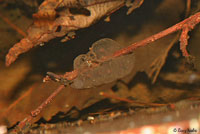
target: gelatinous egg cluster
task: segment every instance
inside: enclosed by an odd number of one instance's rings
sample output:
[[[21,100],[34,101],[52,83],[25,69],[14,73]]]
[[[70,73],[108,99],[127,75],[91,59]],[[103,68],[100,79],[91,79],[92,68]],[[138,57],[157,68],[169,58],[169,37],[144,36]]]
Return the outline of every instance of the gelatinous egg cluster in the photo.
[[[78,70],[79,74],[76,79],[74,79],[73,83],[71,86],[74,88],[81,89],[86,88],[90,88],[98,86],[112,82],[116,80],[124,77],[129,74],[132,70],[134,66],[135,61],[135,57],[133,53],[121,56],[102,62],[101,61],[102,58],[111,55],[118,50],[119,50],[123,47],[115,41],[111,39],[105,38],[95,42],[90,49],[90,51],[86,54],[79,55],[74,61],[74,69]]]

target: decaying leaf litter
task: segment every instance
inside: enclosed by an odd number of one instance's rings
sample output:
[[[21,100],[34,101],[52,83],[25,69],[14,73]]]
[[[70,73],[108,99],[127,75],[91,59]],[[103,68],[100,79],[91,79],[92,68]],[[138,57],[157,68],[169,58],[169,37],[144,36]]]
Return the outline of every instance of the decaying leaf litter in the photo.
[[[53,0],[46,0],[40,5],[39,10],[36,14],[33,14],[33,18],[35,19],[33,26],[29,28],[28,32],[28,36],[23,39],[17,44],[9,50],[9,52],[6,57],[6,65],[8,66],[13,62],[15,61],[18,56],[19,55],[27,51],[35,46],[40,45],[45,42],[49,41],[49,40],[54,38],[63,36],[67,33],[73,31],[83,28],[85,28],[91,25],[101,18],[106,15],[108,15],[125,5],[135,6],[135,3],[139,1],[138,6],[142,4],[143,0],[138,0],[133,3],[133,5],[130,0],[110,0],[86,1],[82,0],[80,1],[70,0],[72,1],[64,0],[57,0],[59,1]],[[130,9],[134,8],[135,7],[131,7]],[[130,4],[125,4],[128,3]]]
[[[99,28],[100,33],[105,34],[105,33],[109,36],[111,37],[114,36],[119,43],[122,44],[128,45],[134,42],[144,38],[145,37],[152,35],[154,33],[158,32],[164,29],[165,28],[170,26],[176,23],[180,20],[178,16],[179,16],[180,13],[184,13],[184,2],[177,1],[177,4],[176,2],[168,1],[169,2],[164,3],[166,2],[157,3],[157,5],[160,5],[156,8],[155,9],[156,5],[154,7],[153,5],[157,2],[153,3],[151,8],[147,3],[145,7],[145,2],[142,7],[137,10],[139,10],[138,13],[142,13],[137,15],[136,13],[131,16],[126,16],[124,11],[119,11],[124,13],[118,13],[119,16],[124,16],[128,17],[126,21],[124,19],[123,23],[126,24],[128,24],[128,19],[129,21],[131,17],[136,16],[136,18],[138,17],[138,22],[134,21],[135,22],[129,22],[133,24],[129,25],[129,26],[131,30],[128,29],[129,28],[123,27],[122,23],[121,25],[118,25],[119,29],[117,30],[112,29],[116,29],[116,27],[112,26],[114,22],[114,24],[120,23],[118,21],[117,23],[118,17],[116,12],[116,17],[114,14],[113,17],[113,21],[111,15],[111,22],[107,23],[103,22],[103,21],[96,25],[91,27],[88,31],[89,31],[87,35],[82,34],[80,37],[83,37],[82,41],[83,43],[85,39],[90,37],[91,39],[91,35],[92,34],[94,34],[93,31],[97,27],[101,27]],[[135,70],[134,75],[137,71],[138,70],[145,70],[146,72],[151,72],[151,68],[149,66],[155,58],[156,57],[160,57],[156,54],[160,54],[158,53],[159,51],[162,58],[162,51],[160,52],[161,49],[162,50],[164,51],[164,45],[166,45],[166,48],[171,42],[170,37],[163,39],[161,41],[158,41],[158,46],[157,44],[156,46],[157,42],[155,42],[156,43],[149,46],[142,48],[139,48],[137,51],[136,49],[135,55],[137,59],[136,62]],[[176,10],[177,14],[174,14],[174,12],[171,16],[170,12],[166,12],[169,14],[168,16],[172,18],[172,20],[168,20],[169,24],[165,24],[167,25],[165,26],[162,24],[167,20],[164,20],[158,17],[159,13],[161,18],[162,14],[161,10],[162,12],[166,11],[163,9],[169,9],[170,7],[173,8],[169,5],[171,4],[173,5],[179,4],[177,5],[182,5],[182,9],[181,7],[178,11],[178,9],[173,9]],[[68,108],[69,110],[71,106],[67,108],[62,108],[64,107],[60,106],[60,108],[50,108],[53,107],[58,106],[61,104],[55,104],[55,102],[53,102],[52,106],[50,106],[41,114],[45,117],[46,115],[46,119],[49,120],[52,116],[53,115],[57,113],[57,111],[67,111]],[[31,98],[31,97],[28,99],[31,99],[32,101],[29,101],[35,105],[36,106],[31,105],[36,108],[40,103],[41,102],[46,99],[45,98],[49,95],[46,95],[46,97],[41,95],[42,98],[39,97],[38,94],[37,92],[49,92],[50,93],[52,91],[43,91],[42,88],[39,91],[37,91],[36,93],[37,88],[34,88],[33,92],[35,92],[31,96],[32,96],[32,99]],[[133,95],[132,93],[133,97],[135,95],[134,93],[138,92],[138,93],[136,97],[137,99],[148,102],[154,102],[158,101],[154,95],[153,96],[154,99],[150,99],[153,93],[147,90],[149,89],[144,88],[144,91],[147,91],[146,95],[149,97],[143,97],[140,95],[140,91],[137,91],[135,88]],[[149,19],[149,23],[147,23],[145,22],[145,25],[142,25],[142,21],[144,24],[144,22],[141,20],[145,18],[140,17],[142,16],[142,14],[147,13],[148,9],[150,11],[154,10],[152,9],[156,10],[152,13],[153,12],[149,12],[150,15],[148,16],[151,16],[151,20],[152,19],[154,15],[156,19],[151,21]],[[95,89],[91,92],[91,91],[70,91],[70,92],[77,92],[75,96],[80,99],[77,95],[83,96],[80,94],[82,94],[81,92],[88,92],[88,97],[90,93],[92,94],[92,92],[97,95],[96,99],[98,100],[99,97],[102,98],[98,95],[99,91],[101,90]],[[16,112],[14,109],[13,112],[21,114],[22,114],[23,117],[20,117],[19,115],[19,119],[14,118],[14,117],[11,116],[12,120],[16,120],[15,121],[11,121],[13,125],[17,120],[19,120],[18,121],[23,119],[26,116],[22,113],[26,111],[23,109],[24,105],[20,108],[15,107],[20,110],[18,111],[20,112]],[[177,90],[177,94],[175,95],[180,96],[178,95],[183,96],[185,94],[186,99],[187,97],[188,96],[192,96],[192,93],[187,94],[186,92]],[[95,35],[97,36],[96,39],[92,39],[89,42],[91,43],[84,43],[82,44],[87,44],[91,46],[95,41],[102,38],[98,37],[100,35]],[[165,95],[166,96],[167,93],[170,93],[169,90],[163,90],[163,94],[161,95],[163,99]],[[142,84],[131,84],[132,86],[136,86],[138,89],[138,86],[141,90],[143,86],[140,85]],[[82,104],[74,104],[74,106],[77,106],[80,110],[81,108],[82,107],[86,107]],[[111,30],[109,31],[106,31],[109,33],[106,33],[105,30],[103,31],[100,30],[104,28],[105,29],[109,27],[111,27]],[[134,23],[139,24],[137,23],[141,23],[141,28],[137,31],[138,26],[136,25],[134,25]],[[155,26],[155,20],[159,22],[160,21],[161,21],[160,28],[159,25]],[[171,98],[165,97],[168,99],[164,100],[167,102],[174,97],[173,96],[173,95],[168,94],[172,97]],[[134,32],[127,36],[127,33],[123,31],[127,30],[128,31]],[[141,29],[141,35],[139,34],[133,37],[132,34],[137,33],[140,31]],[[35,108],[30,108],[28,109],[27,110],[27,114],[25,115],[28,115],[30,111],[34,109]],[[165,44],[164,42],[162,47],[159,43],[159,42],[163,42],[163,40],[165,40],[166,43]],[[89,47],[87,47],[83,49],[86,51],[82,53],[86,53],[87,52]],[[48,87],[50,83],[47,83],[43,88],[45,87],[49,88],[51,87]],[[33,96],[37,96],[41,99],[39,103],[39,100],[36,100],[37,98]],[[66,103],[74,102],[75,101],[66,100]],[[54,45],[52,48],[52,46],[48,49],[54,49],[56,48],[56,44],[54,48]],[[38,47],[39,51],[45,50],[44,48],[39,48]],[[43,74],[48,71],[49,71],[49,69],[45,69],[47,70],[42,72]],[[82,39],[76,39],[79,41],[73,40],[77,43]],[[81,35],[81,32],[84,33],[85,32],[83,29],[79,34]],[[49,57],[49,55],[46,51],[46,57]],[[84,101],[77,102],[75,103],[84,103]],[[119,31],[122,30],[120,34],[115,31],[118,31]],[[67,94],[63,93],[61,96],[65,96]],[[59,42],[57,47],[64,48],[59,46],[60,43]],[[123,42],[123,40],[130,41],[127,43],[128,42]],[[177,98],[173,101],[177,101],[178,100],[178,96]],[[142,10],[146,9],[147,11],[145,12]],[[63,68],[62,72],[66,71],[66,69],[64,70]],[[43,53],[41,53],[41,56],[45,54]],[[150,30],[151,26],[152,27],[152,31]],[[146,60],[147,58],[145,57],[148,57],[148,63],[147,60]],[[66,89],[69,90],[66,92],[69,92],[69,91],[71,89]],[[72,45],[74,44],[66,44],[68,45]],[[144,58],[144,60],[140,60],[142,58]],[[133,77],[131,75],[129,79]],[[170,19],[165,17],[164,17],[166,19]],[[70,41],[70,43],[74,42],[72,41]],[[140,62],[142,61],[147,61],[145,62]],[[132,81],[138,81],[136,80],[138,79],[134,80]],[[157,9],[157,14],[155,14],[156,12]],[[112,34],[110,31],[112,31],[113,30]],[[153,30],[157,30],[155,32]],[[73,50],[73,46],[71,47]],[[145,52],[145,50],[146,49],[147,52]],[[144,54],[148,56],[142,56],[145,55]],[[78,55],[72,57],[74,57],[74,58]],[[139,55],[143,55],[141,56],[137,56]],[[123,97],[127,97],[126,95]],[[59,96],[57,97],[59,100]],[[87,101],[87,97],[85,98]],[[113,34],[114,33],[116,33],[115,35]],[[69,67],[69,65],[67,62],[66,65],[67,63]],[[56,71],[51,70],[54,72]],[[73,93],[70,93],[70,94],[71,95]],[[89,33],[92,33],[90,35]],[[172,39],[174,37],[173,35]],[[80,54],[79,52],[78,56]],[[64,63],[64,61],[61,62]],[[65,67],[67,66],[65,65],[64,65]],[[57,70],[58,72],[60,71],[58,70]],[[167,92],[165,93],[164,93],[165,91]],[[62,100],[63,101],[61,98],[60,101]],[[155,46],[154,48],[152,47]],[[159,47],[157,47],[160,46],[159,50]],[[144,50],[143,50],[141,49],[145,49]],[[36,51],[38,50],[33,50]],[[140,53],[139,50],[141,51]],[[155,54],[155,57],[153,57],[154,56]],[[52,89],[53,90],[56,88]],[[35,103],[37,102],[38,104]],[[46,112],[47,114],[44,113]],[[40,118],[39,116],[38,119]],[[153,21],[154,23],[152,23]],[[154,32],[152,33],[150,32]],[[106,35],[105,37],[107,37]],[[138,50],[138,54],[137,53]],[[67,53],[69,54],[69,52]],[[69,55],[67,56],[69,57]],[[63,65],[62,63],[61,65]],[[33,68],[32,70],[34,70]],[[35,70],[37,70],[36,68]],[[146,73],[148,74],[150,73]],[[144,81],[143,79],[142,81]],[[138,83],[140,83],[139,81]],[[145,85],[144,87],[146,87]],[[158,94],[157,92],[156,94]],[[74,100],[76,100],[75,98]],[[28,102],[27,100],[26,102]],[[85,102],[87,102],[86,100]],[[183,10],[180,10],[181,9]],[[142,11],[144,12],[141,12]],[[159,18],[156,18],[157,17]],[[173,20],[174,19],[176,20]],[[106,26],[108,27],[105,27]],[[46,46],[45,47],[46,49]],[[40,50],[41,49],[43,50]],[[156,49],[158,50],[155,50]],[[151,57],[152,55],[152,58]],[[139,61],[138,59],[139,58]],[[34,62],[34,59],[33,60]],[[73,62],[73,59],[72,60]],[[140,63],[137,63],[138,62]],[[142,98],[144,99],[141,99]]]

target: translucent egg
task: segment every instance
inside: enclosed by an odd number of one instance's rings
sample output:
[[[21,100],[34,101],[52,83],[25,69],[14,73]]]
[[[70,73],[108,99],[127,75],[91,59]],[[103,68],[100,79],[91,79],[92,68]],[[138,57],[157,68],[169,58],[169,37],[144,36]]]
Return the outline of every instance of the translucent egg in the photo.
[[[133,53],[117,57],[104,62],[99,62],[103,57],[112,55],[112,54],[118,50],[122,49],[123,47],[115,41],[111,39],[107,38],[94,42],[89,52],[86,54],[79,55],[74,61],[74,69],[77,69],[79,73],[76,79],[74,79],[73,83],[71,86],[74,88],[80,89],[96,87],[105,84],[113,82],[126,76],[127,75],[133,70],[135,61],[135,57]]]

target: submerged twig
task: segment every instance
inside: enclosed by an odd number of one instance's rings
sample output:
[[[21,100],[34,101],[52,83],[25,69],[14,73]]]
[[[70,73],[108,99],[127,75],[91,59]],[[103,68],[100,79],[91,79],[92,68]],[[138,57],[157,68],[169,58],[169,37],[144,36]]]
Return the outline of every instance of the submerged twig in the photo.
[[[141,41],[135,43],[129,46],[119,50],[108,56],[105,56],[101,58],[101,59],[97,61],[102,63],[118,57],[124,55],[131,53],[136,49],[139,47],[142,47],[147,45],[159,39],[164,37],[177,31],[182,30],[181,35],[179,39],[180,43],[180,48],[184,57],[189,57],[189,55],[186,49],[186,47],[188,44],[188,32],[192,30],[196,24],[197,25],[200,21],[200,12],[199,12],[190,17],[165,30],[160,32],[145,39]],[[78,76],[79,70],[75,69],[74,71],[65,73],[65,75],[61,75],[59,76],[65,78],[63,79],[71,80],[75,79]],[[45,80],[49,80],[49,76],[48,79],[46,76]],[[96,67],[98,66],[93,66]]]
[[[133,52],[136,48],[148,45],[148,44],[157,40],[168,35],[177,31],[182,30],[182,33],[179,40],[180,40],[180,47],[183,54],[183,56],[188,57],[189,55],[186,49],[187,43],[188,45],[187,39],[188,41],[188,32],[193,29],[195,25],[197,25],[200,21],[200,12],[199,12],[194,15],[173,26],[163,31],[149,37],[141,41],[135,43],[112,54],[113,55],[103,57],[100,61],[103,62],[113,59],[120,56],[128,54]],[[31,116],[28,117],[24,120],[20,122],[19,127],[22,128],[28,123],[30,123],[32,119],[38,115],[55,97],[55,96],[66,86],[62,85],[56,89],[39,107],[35,110],[31,112]],[[56,75],[55,74],[56,78],[62,79],[65,79],[69,81],[74,80],[79,74],[79,70],[73,70],[75,71],[65,73],[64,75]],[[51,79],[48,75],[45,79],[44,77],[44,81],[51,80]],[[93,66],[96,67],[98,66]]]
[[[197,13],[177,24],[167,29],[149,37],[141,41],[135,43],[125,48],[114,53],[111,57],[112,58],[113,58],[126,54],[133,52],[136,48],[148,45],[148,44],[153,42],[168,35],[180,30],[182,30],[182,36],[180,36],[180,46],[183,56],[189,56],[189,55],[186,49],[186,45],[189,43],[185,40],[188,40],[188,32],[192,30],[196,24],[197,25],[200,21],[200,12]],[[107,60],[107,58],[106,56],[104,60]]]
[[[114,99],[125,102],[130,103],[139,104],[140,105],[147,106],[151,106],[155,107],[160,106],[165,106],[168,104],[164,104],[152,103],[148,103],[136,101],[131,100],[126,98],[122,98],[115,95],[111,95],[104,92],[100,92],[100,96],[101,95],[108,98]]]
[[[0,13],[0,18],[8,24],[10,25],[8,26],[10,26],[21,35],[25,37],[27,36],[25,32],[14,24],[6,17],[4,16]]]
[[[17,126],[20,131],[25,128],[29,126],[34,117],[38,116],[45,107],[50,103],[51,103],[51,102],[56,96],[58,94],[63,90],[65,86],[63,85],[60,86],[46,99],[40,106],[35,109],[36,110],[31,111],[31,115],[26,118],[19,123],[18,126]],[[14,131],[16,131],[15,129]]]

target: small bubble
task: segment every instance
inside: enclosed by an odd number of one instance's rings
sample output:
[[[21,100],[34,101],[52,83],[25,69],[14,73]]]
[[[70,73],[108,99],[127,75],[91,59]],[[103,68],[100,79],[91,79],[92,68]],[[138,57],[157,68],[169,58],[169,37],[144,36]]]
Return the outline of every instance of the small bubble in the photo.
[[[88,116],[87,120],[94,120],[94,117],[92,116]]]
[[[191,84],[196,80],[198,76],[195,74],[191,74],[189,77],[188,83],[189,82]]]
[[[40,46],[44,46],[44,43],[40,43]]]
[[[0,134],[6,134],[7,132],[7,126],[3,125],[1,126],[0,127]]]

